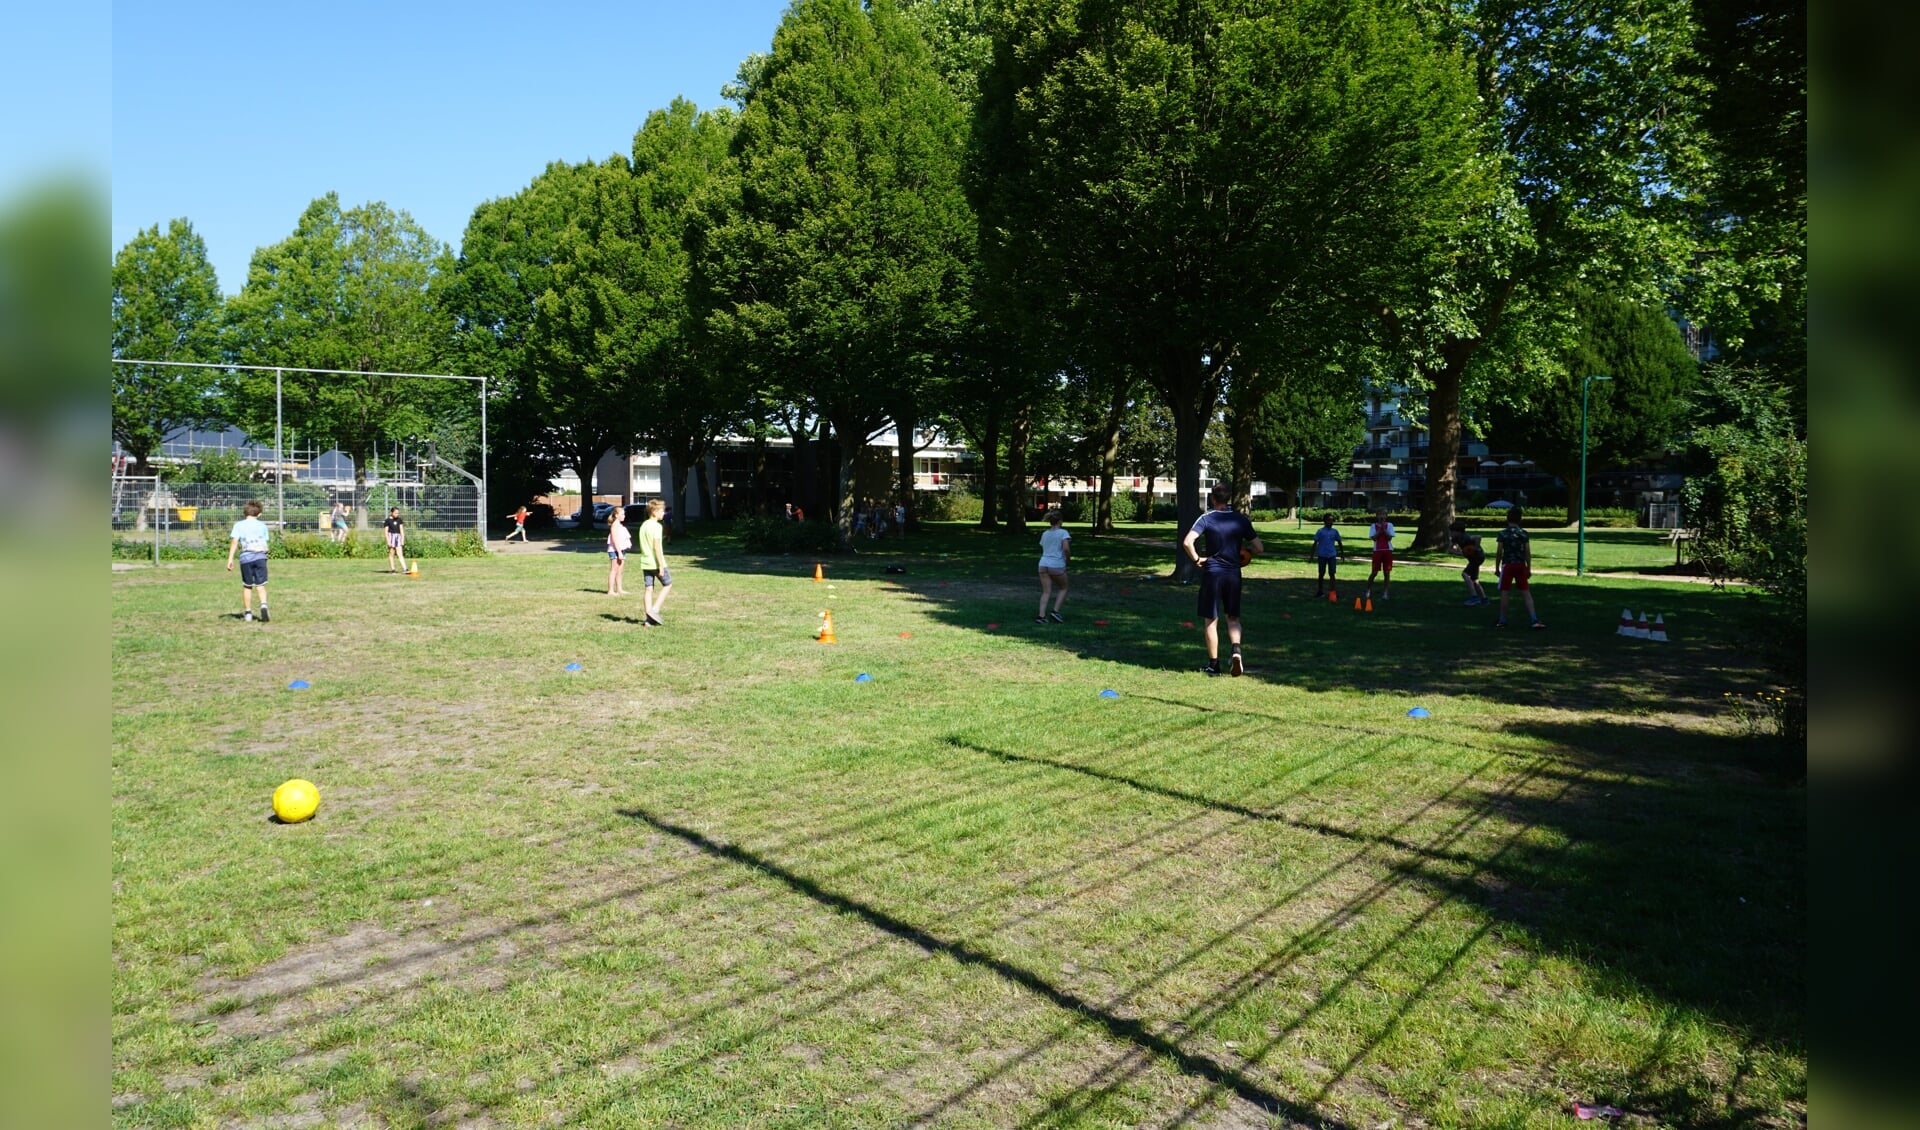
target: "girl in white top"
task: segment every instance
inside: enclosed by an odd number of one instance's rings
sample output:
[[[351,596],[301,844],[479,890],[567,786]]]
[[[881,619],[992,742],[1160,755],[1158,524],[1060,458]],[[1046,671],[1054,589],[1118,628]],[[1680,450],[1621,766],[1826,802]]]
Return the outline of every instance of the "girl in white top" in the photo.
[[[624,565],[627,552],[632,546],[631,533],[623,523],[623,507],[615,506],[608,516],[609,530],[607,540],[607,551],[609,559],[608,595],[625,595],[624,582]]]
[[[1038,611],[1035,618],[1037,623],[1064,623],[1059,609],[1068,591],[1067,567],[1070,556],[1070,535],[1062,526],[1063,516],[1057,508],[1046,514],[1050,528],[1040,536],[1041,556],[1037,567],[1041,589]],[[1052,594],[1053,606],[1050,614],[1046,605]],[[1058,592],[1052,592],[1057,582]]]

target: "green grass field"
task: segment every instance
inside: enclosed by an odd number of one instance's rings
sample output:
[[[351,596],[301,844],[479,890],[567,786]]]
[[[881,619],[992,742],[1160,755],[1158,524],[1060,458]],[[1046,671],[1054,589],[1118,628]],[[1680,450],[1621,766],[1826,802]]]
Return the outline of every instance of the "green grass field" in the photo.
[[[1725,697],[1761,686],[1740,632],[1756,612],[1742,596],[1683,582],[1546,576],[1535,589],[1549,631],[1493,630],[1489,609],[1464,609],[1456,569],[1406,566],[1371,616],[1320,600],[1289,523],[1247,582],[1247,679],[1202,677],[1192,589],[1168,584],[1164,528],[1097,540],[1078,530],[1067,625],[1034,625],[1033,541],[949,527],[826,562],[829,585],[811,582],[812,560],[748,557],[721,534],[679,542],[665,628],[641,628],[639,595],[610,599],[592,538],[549,551],[424,562],[421,578],[384,576],[377,561],[276,561],[271,625],[238,622],[238,582],[212,561],[114,573],[114,1109],[118,1126],[1328,1126],[1574,1126],[1570,1102],[1613,1103],[1633,1126],[1800,1126],[1806,1103],[1804,794],[1769,776],[1770,752],[1726,714]],[[1648,531],[1589,531],[1590,569],[1672,562]],[[322,789],[318,818],[295,826],[268,820],[273,786],[298,775]],[[1624,606],[1664,613],[1673,643],[1652,645],[1613,634]],[[831,607],[839,644],[812,639]]]

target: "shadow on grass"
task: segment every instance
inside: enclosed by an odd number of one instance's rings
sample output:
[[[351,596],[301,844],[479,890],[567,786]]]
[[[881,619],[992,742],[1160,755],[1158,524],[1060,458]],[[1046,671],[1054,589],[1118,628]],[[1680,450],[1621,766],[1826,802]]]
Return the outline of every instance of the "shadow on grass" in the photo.
[[[1346,1124],[1318,1117],[1312,1109],[1264,1087],[1235,1068],[1205,1055],[1192,1052],[1154,1032],[1137,1018],[1118,1015],[1027,968],[992,955],[965,942],[939,937],[868,903],[829,890],[803,875],[787,869],[770,859],[731,844],[717,842],[695,830],[675,824],[641,809],[622,809],[621,814],[680,839],[706,853],[751,868],[825,907],[851,916],[928,954],[985,970],[1101,1027],[1109,1036],[1161,1057],[1183,1072],[1205,1080],[1267,1110],[1319,1126],[1342,1127]]]

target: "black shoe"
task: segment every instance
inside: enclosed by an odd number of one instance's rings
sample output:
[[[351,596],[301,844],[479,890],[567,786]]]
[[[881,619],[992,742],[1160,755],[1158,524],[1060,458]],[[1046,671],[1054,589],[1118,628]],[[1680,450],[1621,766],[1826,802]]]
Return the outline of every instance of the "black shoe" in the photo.
[[[1244,674],[1244,666],[1241,654],[1236,652],[1231,655],[1229,668],[1231,676],[1238,677]]]
[[[1209,677],[1218,677],[1222,673],[1217,665],[1209,664],[1201,667],[1201,673]]]
[[[1064,619],[1057,610],[1048,614],[1048,618],[1055,623],[1064,623]]]
[[[270,621],[269,613],[266,606],[262,605],[259,611],[258,618],[260,622],[265,623]]]
[[[1036,616],[1033,622],[1044,625],[1049,622],[1045,616]]]

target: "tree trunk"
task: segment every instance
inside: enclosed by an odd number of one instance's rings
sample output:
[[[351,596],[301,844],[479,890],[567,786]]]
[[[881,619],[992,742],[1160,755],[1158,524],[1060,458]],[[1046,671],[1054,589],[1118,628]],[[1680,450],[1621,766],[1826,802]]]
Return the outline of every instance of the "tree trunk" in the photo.
[[[1147,474],[1145,507],[1136,514],[1137,521],[1145,523],[1153,521],[1154,500],[1157,481],[1157,467],[1150,467]]]
[[[685,534],[687,484],[689,475],[695,473],[694,454],[684,445],[669,441],[667,455],[671,468],[668,489],[671,514],[670,532],[677,536]]]
[[[1121,424],[1126,405],[1129,381],[1121,381],[1116,384],[1103,425],[1104,429],[1099,443],[1100,479],[1093,529],[1099,533],[1113,533],[1112,500],[1120,438]]]
[[[1027,512],[1030,490],[1026,472],[1026,457],[1032,422],[1032,407],[1024,403],[1013,418],[1008,450],[1009,506],[1007,525],[1012,532],[1024,532],[1027,528]]]
[[[794,446],[793,474],[790,484],[788,501],[795,502],[806,513],[819,517],[820,513],[814,487],[817,474],[818,449],[814,437],[797,421],[790,430]]]
[[[1413,548],[1444,550],[1450,545],[1449,531],[1455,515],[1458,452],[1461,433],[1460,398],[1461,379],[1472,351],[1472,343],[1457,343],[1445,351],[1443,366],[1434,370],[1423,370],[1431,384],[1428,401],[1429,451],[1427,462],[1426,491]]]
[[[1256,412],[1248,410],[1232,412],[1228,425],[1232,449],[1232,488],[1235,507],[1244,513],[1251,509],[1251,489]]]
[[[915,480],[913,469],[914,449],[914,432],[917,421],[917,413],[912,405],[907,405],[895,415],[895,424],[898,444],[897,451],[900,504],[905,508],[906,522],[898,523],[898,535],[904,538],[907,532],[907,524],[915,520],[914,492]]]
[[[844,427],[837,421],[834,425],[836,437],[838,477],[833,518],[836,530],[836,545],[843,552],[853,552],[852,529],[853,519],[857,446],[847,438],[856,433],[856,429]]]
[[[982,456],[982,517],[979,524],[979,529],[992,530],[998,527],[998,481],[997,466],[999,449],[1000,407],[995,403],[988,408]]]
[[[715,506],[716,493],[707,467],[705,446],[701,445],[693,455],[693,468],[704,520],[711,520],[718,517]]]
[[[769,501],[766,495],[767,440],[764,427],[756,427],[753,439],[753,463],[751,496],[755,513],[764,514],[769,512]]]
[[[1220,373],[1223,359],[1217,355],[1206,359],[1170,349],[1161,354],[1159,384],[1176,424],[1175,450],[1176,520],[1175,578],[1183,584],[1192,579],[1194,567],[1177,545],[1201,514],[1201,457],[1205,434],[1218,399]]]

